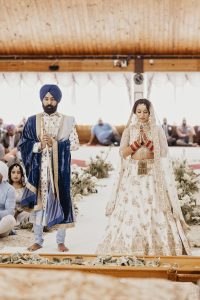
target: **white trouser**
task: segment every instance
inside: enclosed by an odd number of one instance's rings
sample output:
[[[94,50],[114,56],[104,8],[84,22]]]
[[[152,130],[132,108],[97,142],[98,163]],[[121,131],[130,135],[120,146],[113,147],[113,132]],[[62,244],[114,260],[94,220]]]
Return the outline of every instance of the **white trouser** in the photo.
[[[0,221],[0,238],[4,237],[9,235],[10,231],[13,229],[16,224],[15,218],[11,215],[6,215],[8,216],[4,216]]]

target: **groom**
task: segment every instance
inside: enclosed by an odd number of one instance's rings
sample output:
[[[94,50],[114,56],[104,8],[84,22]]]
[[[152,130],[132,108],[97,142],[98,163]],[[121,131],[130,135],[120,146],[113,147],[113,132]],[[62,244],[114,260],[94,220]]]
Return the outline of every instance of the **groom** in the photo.
[[[57,85],[47,84],[40,89],[40,99],[42,103],[43,111],[42,113],[29,117],[25,125],[19,145],[23,162],[25,167],[28,180],[26,186],[22,199],[21,204],[24,209],[34,209],[34,232],[35,240],[34,244],[27,248],[30,251],[34,251],[42,247],[43,243],[43,226],[50,227],[59,223],[56,239],[58,246],[58,250],[62,252],[69,251],[65,244],[66,228],[74,226],[74,220],[71,197],[70,196],[70,167],[71,159],[70,150],[77,150],[79,144],[75,126],[75,122],[74,117],[64,115],[57,112],[57,108],[62,97],[62,93],[60,89]]]

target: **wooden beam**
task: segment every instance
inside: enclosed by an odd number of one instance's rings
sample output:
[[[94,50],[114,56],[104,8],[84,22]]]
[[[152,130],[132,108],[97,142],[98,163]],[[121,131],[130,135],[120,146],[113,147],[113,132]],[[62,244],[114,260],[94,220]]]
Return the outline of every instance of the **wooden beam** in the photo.
[[[64,59],[57,60],[43,59],[34,59],[30,60],[18,59],[15,60],[11,59],[0,59],[0,72],[49,72],[49,66],[56,65],[60,66],[58,72],[118,72],[134,72],[135,68],[135,63],[133,59],[130,60],[128,66],[124,68],[114,66],[113,59],[74,59],[70,60]],[[200,72],[200,59],[159,59],[144,59],[144,72],[191,72]]]
[[[129,64],[127,68],[114,67],[113,60],[75,60],[71,60],[0,60],[0,72],[7,72],[5,71],[20,72],[26,71],[35,72],[49,72],[49,66],[56,65],[60,66],[58,72],[93,72],[91,71],[100,72],[115,72],[128,71],[130,72],[134,70],[134,61],[132,60]]]
[[[200,59],[144,59],[144,71],[147,72],[194,72],[199,72],[200,70]]]

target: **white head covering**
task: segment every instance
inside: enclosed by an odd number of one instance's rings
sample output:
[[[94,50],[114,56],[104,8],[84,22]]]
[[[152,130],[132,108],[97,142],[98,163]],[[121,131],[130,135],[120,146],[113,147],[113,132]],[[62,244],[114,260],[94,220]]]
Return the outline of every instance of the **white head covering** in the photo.
[[[151,102],[150,109],[150,115],[149,119],[153,145],[154,145],[154,165],[156,177],[155,176],[155,181],[159,203],[161,209],[166,212],[170,209],[169,205],[166,201],[166,197],[169,197],[170,202],[173,209],[173,214],[175,218],[180,220],[184,228],[188,229],[188,227],[184,220],[180,205],[180,200],[179,202],[177,191],[174,174],[171,161],[169,154],[167,141],[166,136],[158,119],[155,114],[154,109]],[[133,114],[133,108],[126,127],[137,122],[137,117]],[[166,149],[167,153],[162,156],[161,153],[162,148]],[[166,177],[168,179],[166,182]],[[167,195],[165,194],[167,190]]]
[[[2,181],[7,181],[8,179],[8,168],[6,164],[4,162],[0,161],[0,174],[3,176]]]

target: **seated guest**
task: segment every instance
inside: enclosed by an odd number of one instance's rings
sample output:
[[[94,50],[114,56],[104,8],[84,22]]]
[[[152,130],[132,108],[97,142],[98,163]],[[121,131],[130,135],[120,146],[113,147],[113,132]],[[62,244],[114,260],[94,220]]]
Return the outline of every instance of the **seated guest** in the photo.
[[[7,236],[8,236],[16,224],[14,216],[15,200],[15,191],[13,187],[7,182],[8,176],[8,168],[6,164],[1,161],[0,162],[0,238]]]
[[[200,125],[197,129],[197,142],[199,146],[200,144]]]
[[[25,211],[20,207],[21,201],[22,196],[24,191],[25,185],[25,178],[23,169],[21,165],[17,162],[16,162],[9,167],[8,174],[8,180],[10,184],[14,187],[15,191],[16,199],[15,197],[16,203],[15,212],[14,216],[16,220],[16,225],[24,224],[25,223],[29,222],[30,213]]]
[[[3,127],[5,127],[3,123],[3,119],[1,117],[0,120],[0,143],[3,137],[6,132],[5,128]]]
[[[20,138],[20,134],[16,132],[16,130],[15,125],[11,124],[6,126],[7,133],[5,133],[3,137],[1,142],[5,149],[5,153],[8,153],[15,148],[16,148],[19,142]]]
[[[27,118],[23,117],[19,124],[16,126],[16,132],[19,132],[21,136],[22,133],[26,122],[26,119]]]
[[[98,119],[98,124],[94,125],[91,130],[91,135],[88,145],[91,145],[94,138],[96,137],[99,143],[107,146],[112,144],[116,145],[116,146],[120,144],[120,136],[116,129],[109,124],[107,123],[103,123],[102,119]]]
[[[5,154],[5,150],[2,144],[0,144],[0,161],[3,161],[4,159]]]
[[[176,143],[176,137],[175,139],[172,135],[172,126],[167,123],[167,119],[165,118],[164,117],[162,126],[166,136],[167,140],[169,146],[174,146]]]
[[[177,126],[177,129],[176,129],[178,137],[177,141],[177,145],[186,146],[195,146],[195,144],[193,142],[193,138],[196,134],[194,128],[191,126],[187,125],[186,119],[184,118],[181,126]]]
[[[15,163],[16,159],[20,159],[20,152],[16,149],[18,148],[15,148],[11,150],[11,151],[4,155],[3,160],[5,162],[9,164],[10,166],[14,161]]]

